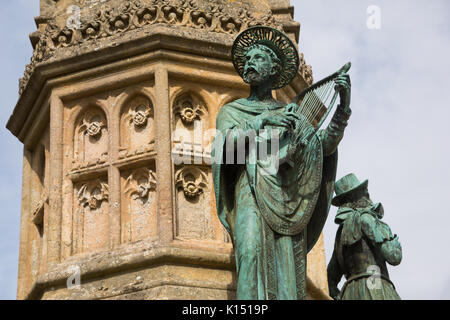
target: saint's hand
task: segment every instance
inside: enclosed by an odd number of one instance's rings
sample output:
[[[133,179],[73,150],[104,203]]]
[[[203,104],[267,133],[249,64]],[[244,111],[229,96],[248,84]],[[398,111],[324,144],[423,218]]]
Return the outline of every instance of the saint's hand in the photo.
[[[351,90],[351,85],[350,76],[347,74],[340,74],[335,80],[335,90],[339,93],[341,102],[339,106],[347,110],[350,104]]]
[[[262,127],[269,126],[283,127],[289,129],[294,129],[295,127],[295,123],[299,120],[299,116],[293,112],[285,112],[281,113],[277,113],[275,114],[271,113],[265,114],[262,117]]]

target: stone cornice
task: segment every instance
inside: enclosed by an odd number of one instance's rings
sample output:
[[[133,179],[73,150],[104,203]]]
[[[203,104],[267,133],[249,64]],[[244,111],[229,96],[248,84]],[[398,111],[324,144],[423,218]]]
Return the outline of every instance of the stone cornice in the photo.
[[[32,73],[28,82],[27,88],[19,98],[18,102],[7,124],[8,129],[23,142],[26,137],[22,134],[25,124],[35,117],[35,106],[38,102],[40,96],[49,94],[44,85],[50,80],[56,84],[52,79],[63,79],[70,75],[74,76],[82,71],[105,65],[117,64],[121,61],[128,64],[133,62],[131,58],[157,50],[164,49],[175,52],[193,55],[193,56],[214,58],[224,62],[230,60],[229,54],[234,37],[225,33],[212,35],[201,30],[189,28],[174,28],[161,24],[149,26],[143,32],[131,31],[121,36],[116,35],[104,40],[106,43],[97,40],[98,50],[91,50],[89,46],[77,46],[76,52],[70,48],[62,48],[59,54],[46,61],[37,64]],[[310,67],[305,64],[302,53],[300,54],[301,60],[299,75],[303,84],[312,84],[312,73]],[[233,72],[231,63],[229,72]],[[302,89],[305,85],[300,85]]]
[[[123,2],[119,5],[112,8],[107,4],[88,12],[81,21],[81,27],[77,29],[70,29],[57,23],[55,18],[35,18],[40,31],[33,32],[30,36],[34,49],[31,61],[25,68],[24,76],[19,80],[19,95],[23,94],[36,67],[43,62],[66,58],[74,57],[112,45],[118,45],[133,38],[127,33],[138,34],[144,32],[156,25],[166,25],[171,27],[196,29],[204,33],[220,33],[231,36],[236,34],[249,27],[257,25],[266,25],[294,33],[298,40],[298,34],[299,24],[291,19],[280,21],[276,16],[285,11],[291,16],[291,8],[283,9],[277,9],[273,12],[269,11],[264,13],[253,11],[246,5],[234,6],[226,6],[206,3],[199,0],[134,0]],[[311,68],[305,64],[302,56],[300,73],[312,79]]]
[[[194,265],[228,270],[233,271],[235,267],[231,248],[224,248],[220,254],[214,250],[205,250],[188,248],[184,248],[176,246],[163,246],[156,244],[151,244],[146,248],[137,248],[130,247],[111,252],[111,251],[89,255],[73,261],[69,260],[63,262],[55,266],[48,272],[40,276],[30,289],[25,299],[38,299],[42,292],[51,287],[65,286],[67,280],[72,274],[71,268],[75,265],[79,267],[82,273],[81,275],[84,280],[88,280],[100,276],[107,274],[112,274],[126,270],[142,268],[154,265],[171,263],[178,264]]]
[[[170,263],[177,265],[194,265],[204,267],[234,271],[235,269],[235,260],[231,247],[223,247],[220,253],[216,252],[216,247],[214,250],[186,248],[177,245],[163,246],[156,243],[143,248],[136,248],[130,247],[110,252],[99,253],[87,255],[83,258],[74,260],[68,260],[56,265],[53,269],[39,277],[29,290],[24,299],[39,299],[42,294],[47,290],[52,290],[59,287],[64,287],[68,278],[73,274],[73,267],[77,266],[81,272],[82,279],[87,282],[100,276],[102,277],[106,274],[110,275],[126,270],[130,270]],[[331,300],[327,293],[317,287],[311,279],[307,276],[307,285],[308,293],[312,298],[320,300]],[[177,284],[175,279],[171,281],[166,279],[154,282],[151,286],[160,286]]]
[[[82,71],[104,65],[115,64],[131,64],[134,57],[161,49],[190,54],[198,56],[214,58],[221,60],[229,60],[229,54],[233,39],[230,35],[220,34],[212,37],[207,33],[200,32],[189,28],[177,29],[171,28],[165,25],[156,25],[137,35],[132,32],[127,33],[125,39],[122,43],[111,42],[102,46],[95,51],[88,48],[78,48],[76,53],[70,50],[65,51],[49,60],[37,64],[30,76],[27,88],[20,97],[6,127],[23,142],[24,136],[20,134],[23,126],[27,121],[34,106],[38,99],[43,93],[46,82],[54,78],[62,78],[70,75],[74,75]]]
[[[47,18],[37,24],[45,23],[43,30],[32,34],[31,39],[35,49],[31,61],[27,66],[23,77],[19,82],[19,94],[23,93],[36,66],[40,63],[67,54],[63,51],[69,51],[74,55],[78,55],[82,49],[98,50],[98,42],[116,36],[131,31],[141,30],[149,26],[159,24],[202,30],[204,32],[221,33],[231,35],[236,34],[249,27],[257,25],[267,25],[278,29],[282,28],[270,11],[264,13],[252,11],[247,5],[235,6],[226,6],[215,3],[211,4],[197,0],[133,0],[124,2],[111,8],[107,3],[93,11],[88,11],[82,20],[80,28],[76,29],[69,29],[66,25],[62,26],[52,19]],[[115,44],[123,41],[122,37],[116,37]]]

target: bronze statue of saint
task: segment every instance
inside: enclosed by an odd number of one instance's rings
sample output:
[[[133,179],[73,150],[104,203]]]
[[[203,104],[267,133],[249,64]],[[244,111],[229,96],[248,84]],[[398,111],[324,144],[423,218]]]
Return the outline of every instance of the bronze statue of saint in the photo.
[[[330,295],[335,299],[346,300],[396,300],[400,299],[390,278],[387,269],[386,262],[394,266],[400,264],[402,257],[402,249],[397,235],[393,235],[388,225],[381,220],[384,214],[383,206],[379,203],[374,204],[370,199],[367,187],[368,179],[361,183],[353,173],[345,176],[335,183],[336,197],[332,199],[332,204],[339,207],[335,220],[339,226],[336,237],[334,251],[328,266],[328,279]],[[340,292],[337,286],[344,274],[347,280]]]
[[[249,98],[238,99],[221,107],[216,120],[217,133],[214,140],[212,169],[218,217],[230,235],[234,248],[237,273],[237,299],[306,299],[306,256],[317,240],[321,232],[329,211],[335,181],[337,157],[337,147],[342,138],[350,113],[350,80],[348,75],[339,75],[335,80],[335,90],[340,97],[340,102],[329,125],[325,129],[314,132],[311,125],[305,117],[296,112],[298,105],[285,103],[275,100],[272,95],[272,90],[284,87],[298,74],[299,60],[296,48],[286,35],[275,29],[261,26],[247,29],[237,37],[233,45],[232,58],[237,72],[250,87]],[[287,146],[292,153],[270,152],[267,157],[252,157],[252,141],[261,142],[273,136],[267,132],[278,132],[280,146]],[[276,169],[268,172],[267,167]]]

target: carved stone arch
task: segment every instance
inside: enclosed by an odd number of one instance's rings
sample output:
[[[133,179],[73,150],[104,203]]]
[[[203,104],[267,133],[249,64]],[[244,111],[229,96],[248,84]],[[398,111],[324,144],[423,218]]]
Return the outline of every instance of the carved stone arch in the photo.
[[[80,182],[76,184],[74,192],[75,203],[74,222],[74,252],[78,253],[107,248],[109,239],[109,188],[106,177],[102,177],[96,179]]]
[[[76,167],[85,167],[93,165],[105,163],[108,159],[109,145],[109,137],[107,116],[104,110],[97,105],[90,105],[79,113],[76,118],[73,136],[73,162]]]
[[[81,208],[89,207],[90,210],[95,210],[101,207],[102,202],[108,200],[109,194],[109,189],[107,184],[99,179],[93,180],[80,185],[80,187],[77,193],[78,201]]]
[[[211,127],[210,114],[209,108],[202,95],[192,90],[181,90],[174,95],[172,106],[173,149],[177,155],[203,157],[205,152],[205,147],[209,145],[208,141],[205,141],[204,136],[205,132]]]
[[[136,97],[141,96],[149,100],[151,106],[155,106],[155,99],[149,88],[144,87],[142,86],[136,87],[128,88],[119,94],[116,98],[114,105],[114,113],[115,111],[114,117],[122,115],[124,109],[128,108],[128,103]]]
[[[215,223],[213,216],[211,185],[210,172],[209,168],[193,166],[184,166],[177,169],[175,173],[176,203],[176,237],[180,239],[207,240],[216,240]]]
[[[155,136],[154,127],[154,106],[151,99],[146,94],[140,93],[136,93],[130,95],[125,99],[120,108],[120,156],[121,158],[148,152],[154,149]]]
[[[157,236],[156,196],[157,183],[156,178],[156,174],[153,166],[149,167],[143,167],[129,170],[122,173],[122,199],[121,203],[122,207],[121,220],[121,238],[122,243],[127,242],[133,242],[149,238],[153,238]]]
[[[110,109],[112,108],[108,108],[108,105],[105,100],[97,99],[86,98],[79,101],[73,106],[72,110],[66,120],[67,124],[66,127],[69,129],[74,129],[70,127],[72,123],[73,127],[77,126],[80,119],[87,112],[91,109],[95,109],[96,108],[102,111],[104,115],[107,122],[111,124],[111,120]]]

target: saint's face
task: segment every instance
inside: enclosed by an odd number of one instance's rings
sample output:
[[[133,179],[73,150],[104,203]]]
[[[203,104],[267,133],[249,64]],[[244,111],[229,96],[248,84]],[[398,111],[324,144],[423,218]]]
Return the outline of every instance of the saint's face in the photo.
[[[246,61],[245,62],[243,78],[245,82],[251,85],[259,85],[270,79],[271,74],[272,64],[272,60],[269,54],[263,50],[257,48],[253,48],[247,52],[245,57]]]

